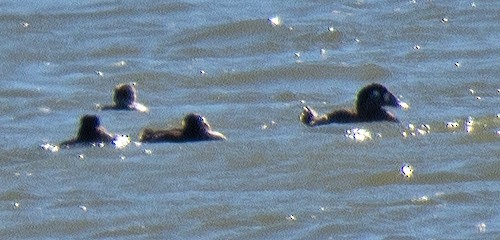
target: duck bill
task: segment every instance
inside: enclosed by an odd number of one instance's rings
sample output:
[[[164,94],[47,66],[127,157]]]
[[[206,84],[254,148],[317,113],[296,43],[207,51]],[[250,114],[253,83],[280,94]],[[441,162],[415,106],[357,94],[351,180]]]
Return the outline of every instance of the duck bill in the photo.
[[[405,111],[409,109],[409,106],[406,102],[398,101],[398,106],[404,110],[405,110]]]
[[[407,110],[409,109],[409,105],[405,102],[401,101],[396,97],[394,95],[390,94],[388,98],[388,100],[386,97],[387,103],[387,105],[391,106],[396,107],[402,108],[403,110]]]

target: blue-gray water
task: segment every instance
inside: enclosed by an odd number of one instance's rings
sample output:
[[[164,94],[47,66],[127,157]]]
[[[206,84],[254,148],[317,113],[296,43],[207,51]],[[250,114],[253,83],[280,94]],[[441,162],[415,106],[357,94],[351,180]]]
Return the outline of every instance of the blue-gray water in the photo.
[[[152,239],[500,239],[500,119],[496,116],[500,111],[500,1],[410,0],[397,1],[353,0],[327,1],[219,1],[197,0],[175,1],[25,1],[9,0],[0,2],[0,124],[1,138],[0,239],[100,239],[105,238]],[[97,114],[110,132],[130,135],[133,142],[142,127],[175,127],[188,112],[203,113],[214,129],[229,137],[226,142],[131,144],[123,149],[112,147],[79,147],[50,152],[39,147],[44,144],[55,144],[75,136],[80,115]],[[358,89],[372,82],[382,83],[412,106],[409,110],[390,109],[401,120],[401,124],[385,123],[335,124],[313,128],[305,127],[297,118],[304,103],[323,113],[339,108],[351,107]],[[96,104],[111,104],[113,87],[118,83],[137,82],[139,100],[150,108],[150,114],[122,111],[96,111]],[[372,139],[357,141],[345,136],[346,130],[361,128],[371,133]],[[399,172],[404,163],[413,166],[415,171],[411,178],[403,177]],[[473,119],[471,131],[465,130],[468,117]],[[280,19],[277,25],[268,19]]]

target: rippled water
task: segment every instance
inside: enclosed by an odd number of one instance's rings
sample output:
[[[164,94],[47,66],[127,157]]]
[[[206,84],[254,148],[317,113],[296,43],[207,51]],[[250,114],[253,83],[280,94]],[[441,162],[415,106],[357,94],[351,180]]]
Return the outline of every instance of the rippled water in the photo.
[[[0,5],[0,65],[1,153],[0,232],[1,239],[52,238],[257,239],[498,239],[500,235],[500,152],[499,83],[500,69],[500,1],[346,1],[234,1],[228,2],[195,0],[179,1],[43,1],[3,1]],[[352,106],[357,90],[372,82],[382,83],[412,106],[408,111],[391,109],[402,123],[370,123],[338,124],[309,128],[299,123],[298,116],[304,103],[322,112]],[[138,132],[144,127],[175,127],[188,112],[203,113],[214,129],[228,136],[229,141],[177,144],[136,144]],[[82,114],[97,114],[110,132],[130,135],[133,143],[120,150],[112,146],[63,149],[53,152],[39,147],[45,144],[56,144],[75,135]],[[97,111],[96,104],[110,104],[114,85],[132,81],[137,83],[139,101],[150,108],[150,113],[119,111]],[[399,171],[406,163],[414,168],[413,177],[404,177]]]

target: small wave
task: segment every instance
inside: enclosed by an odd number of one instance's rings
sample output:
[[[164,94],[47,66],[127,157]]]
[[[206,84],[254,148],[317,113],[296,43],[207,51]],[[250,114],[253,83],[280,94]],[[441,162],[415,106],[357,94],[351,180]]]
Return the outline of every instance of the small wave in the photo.
[[[194,32],[190,31],[182,35],[179,39],[174,41],[174,44],[184,44],[201,42],[206,41],[226,41],[229,39],[254,39],[263,34],[274,34],[279,33],[282,27],[277,28],[266,21],[268,20],[260,19],[253,20],[247,20],[236,22],[231,22],[218,25],[195,30]]]
[[[316,63],[312,64],[297,64],[257,70],[242,72],[229,73],[218,76],[207,76],[205,83],[212,85],[234,85],[265,82],[273,80],[300,80],[337,79],[351,79],[371,81],[381,81],[390,77],[391,75],[390,70],[375,64],[351,65],[333,65],[327,64]]]
[[[11,201],[30,200],[36,200],[42,198],[32,193],[28,193],[23,191],[6,191],[1,193],[0,194],[0,200],[5,201]]]
[[[302,50],[318,48],[339,48],[341,41],[343,35],[341,31],[331,28],[318,31],[309,28],[295,29],[281,25],[270,24],[268,20],[260,19],[246,20],[235,22],[224,23],[219,25],[192,30],[181,35],[171,43],[168,47],[172,46],[181,47],[173,53],[175,58],[184,58],[223,57],[250,56],[258,54],[281,52],[286,53],[297,50]]]

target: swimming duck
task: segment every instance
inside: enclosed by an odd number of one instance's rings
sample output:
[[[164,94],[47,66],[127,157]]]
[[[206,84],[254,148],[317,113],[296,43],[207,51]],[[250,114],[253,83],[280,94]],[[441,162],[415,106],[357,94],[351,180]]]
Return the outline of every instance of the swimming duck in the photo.
[[[400,122],[394,115],[383,108],[385,106],[399,107],[405,109],[409,108],[408,104],[401,101],[384,87],[383,85],[376,83],[372,83],[362,88],[357,95],[357,100],[355,104],[355,110],[338,110],[320,116],[315,110],[308,106],[303,107],[303,110],[300,116],[300,120],[305,124],[309,126],[315,126],[333,123],[345,123],[362,122],[381,121]]]
[[[136,102],[137,98],[137,91],[135,87],[135,83],[127,83],[125,84],[120,84],[115,87],[114,92],[113,98],[114,102],[113,105],[109,105],[98,107],[102,110],[134,110],[142,112],[147,112],[149,111],[147,107],[140,103]]]
[[[163,130],[154,130],[147,128],[142,130],[139,136],[139,141],[144,142],[188,142],[195,141],[218,140],[226,140],[226,137],[221,133],[211,130],[211,127],[204,117],[198,114],[190,113],[183,118],[182,124],[182,128],[178,128]]]
[[[95,115],[84,115],[80,121],[80,127],[77,136],[74,138],[63,142],[58,145],[62,146],[66,146],[73,145],[79,143],[109,143],[113,141],[113,135],[107,132],[105,128],[100,125],[100,119]]]

